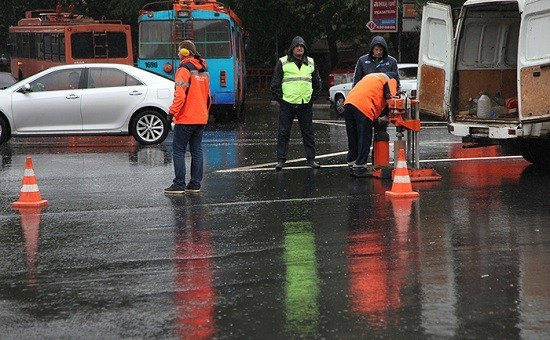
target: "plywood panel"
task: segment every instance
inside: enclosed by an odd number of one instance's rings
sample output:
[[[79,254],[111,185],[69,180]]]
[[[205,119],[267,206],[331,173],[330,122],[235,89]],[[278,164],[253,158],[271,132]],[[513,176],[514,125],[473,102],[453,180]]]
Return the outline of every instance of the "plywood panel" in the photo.
[[[443,69],[428,65],[422,65],[420,70],[422,83],[419,86],[421,87],[420,100],[420,107],[422,111],[431,113],[443,117],[444,115],[443,108],[445,77],[445,72]]]
[[[528,67],[521,70],[520,74],[522,85],[522,93],[521,100],[522,108],[521,117],[529,117],[540,116],[550,114],[550,87],[548,86],[550,83],[550,67],[544,67],[537,66],[533,67]]]

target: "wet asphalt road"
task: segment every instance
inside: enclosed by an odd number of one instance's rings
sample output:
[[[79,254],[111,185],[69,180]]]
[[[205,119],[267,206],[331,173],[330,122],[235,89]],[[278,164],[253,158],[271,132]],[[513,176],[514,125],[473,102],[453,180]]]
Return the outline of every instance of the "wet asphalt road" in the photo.
[[[169,138],[163,145],[148,147],[137,145],[131,137],[17,138],[0,147],[0,339],[115,339],[120,338],[253,339],[324,338],[328,339],[413,338],[442,339],[541,339],[550,337],[550,274],[545,263],[550,257],[549,199],[550,175],[515,156],[502,157],[500,148],[462,149],[458,140],[447,133],[443,126],[424,126],[420,136],[422,166],[434,167],[443,179],[436,182],[413,182],[413,188],[421,194],[417,201],[388,199],[383,193],[392,187],[391,180],[349,178],[345,162],[346,138],[343,120],[322,107],[315,110],[318,159],[323,167],[317,171],[306,167],[297,124],[293,129],[288,168],[274,172],[277,107],[261,101],[248,103],[245,122],[210,124],[204,138],[205,174],[201,193],[169,198],[162,193],[173,177]],[[18,199],[27,155],[32,157],[40,194],[50,203],[43,210],[13,211],[11,203]]]

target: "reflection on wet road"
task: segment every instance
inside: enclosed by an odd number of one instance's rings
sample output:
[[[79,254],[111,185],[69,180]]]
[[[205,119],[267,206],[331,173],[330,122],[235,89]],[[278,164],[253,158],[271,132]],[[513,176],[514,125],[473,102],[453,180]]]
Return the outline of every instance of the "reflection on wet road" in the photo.
[[[296,125],[290,142],[290,166],[277,173],[274,169],[276,110],[250,104],[245,123],[212,124],[205,134],[205,177],[201,193],[167,198],[162,190],[173,178],[169,139],[163,145],[148,147],[137,145],[131,137],[100,137],[15,139],[0,147],[0,267],[0,338],[130,338],[231,339],[342,338],[346,339],[395,338],[546,338],[550,337],[550,274],[543,268],[550,255],[549,204],[550,175],[513,155],[506,155],[497,147],[464,150],[443,126],[428,126],[420,132],[422,165],[435,167],[442,177],[440,182],[415,182],[412,187],[421,194],[418,199],[390,199],[384,194],[392,185],[390,180],[349,178],[345,161],[346,137],[342,119],[326,111],[316,112],[316,139],[322,168],[316,171],[305,166],[303,146]],[[26,157],[32,155],[40,192],[50,205],[37,211],[12,210],[11,203],[18,198]]]

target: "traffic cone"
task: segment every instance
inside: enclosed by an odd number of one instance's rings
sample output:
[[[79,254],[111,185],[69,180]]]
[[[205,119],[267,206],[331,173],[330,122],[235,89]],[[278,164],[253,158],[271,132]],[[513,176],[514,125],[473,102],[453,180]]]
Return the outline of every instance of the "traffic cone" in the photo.
[[[32,163],[32,158],[27,156],[26,161],[26,166],[22,182],[22,186],[20,196],[18,201],[12,203],[12,208],[31,207],[42,207],[47,205],[47,200],[42,199],[39,191]]]
[[[419,193],[412,190],[412,187],[409,174],[406,163],[404,149],[399,149],[399,155],[398,160],[396,168],[394,172],[392,190],[384,192],[386,196],[395,197],[418,197]]]

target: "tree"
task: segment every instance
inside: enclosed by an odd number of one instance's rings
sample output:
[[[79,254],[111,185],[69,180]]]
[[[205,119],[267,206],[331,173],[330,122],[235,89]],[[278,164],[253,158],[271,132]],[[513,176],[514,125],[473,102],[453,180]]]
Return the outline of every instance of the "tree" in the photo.
[[[247,54],[247,62],[250,67],[273,67],[276,59],[285,52],[294,36],[301,35],[310,46],[321,45],[326,47],[328,56],[321,56],[326,69],[336,64],[341,54],[339,48],[344,46],[351,51],[354,57],[364,53],[370,41],[376,34],[369,31],[366,26],[370,18],[370,1],[360,0],[318,0],[306,1],[284,0],[227,0],[222,2],[234,10],[240,17],[249,33],[250,39]],[[71,1],[75,4],[77,12],[94,18],[119,19],[132,26],[133,40],[137,43],[138,29],[137,18],[140,7],[155,0],[61,0],[66,7]],[[7,53],[8,28],[24,16],[25,10],[44,8],[54,8],[59,0],[6,0],[8,3],[0,8],[0,53]],[[418,50],[418,33],[402,33],[400,44],[397,33],[389,34],[390,53],[394,55],[405,55],[404,60],[412,61]],[[466,0],[438,0],[459,8]],[[417,7],[421,9],[426,0],[416,0]],[[397,51],[398,45],[402,46],[402,54]]]

